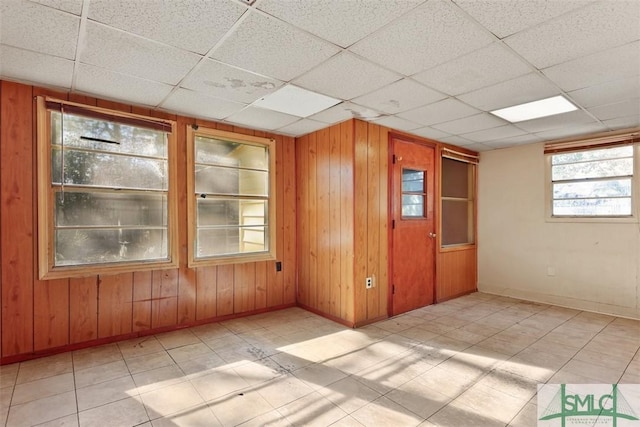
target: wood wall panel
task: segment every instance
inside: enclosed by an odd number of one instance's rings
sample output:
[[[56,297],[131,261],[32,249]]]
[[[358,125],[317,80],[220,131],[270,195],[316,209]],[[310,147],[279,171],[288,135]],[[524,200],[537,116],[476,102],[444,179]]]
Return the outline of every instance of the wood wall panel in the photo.
[[[340,124],[340,160],[339,164],[340,190],[340,249],[339,253],[341,257],[340,264],[340,310],[338,317],[342,319],[355,319],[354,270],[354,172],[354,121],[347,121]]]
[[[436,300],[440,302],[466,294],[477,290],[477,249],[474,247],[460,250],[442,252],[438,254],[437,263]]]
[[[354,225],[354,255],[354,270],[355,322],[361,322],[367,319],[368,295],[364,285],[367,274],[368,256],[367,252],[368,238],[367,234],[368,220],[368,191],[367,187],[368,179],[368,123],[360,121],[355,121],[354,158]]]
[[[72,93],[54,92],[46,89],[2,81],[0,85],[0,212],[0,279],[0,352],[3,362],[27,359],[37,350],[57,349],[152,332],[159,328],[166,329],[237,314],[294,304],[297,274],[296,235],[296,154],[294,138],[273,135],[203,120],[198,120]],[[32,98],[37,95],[46,95],[75,102],[168,119],[177,121],[178,172],[179,269],[162,270],[39,282],[37,278],[37,202],[35,156],[35,106]],[[273,261],[245,264],[236,278],[233,265],[192,269],[187,267],[186,156],[186,126],[194,122],[209,127],[276,139],[276,147],[277,260],[282,261],[282,272],[276,272]],[[237,287],[241,296],[233,295]]]

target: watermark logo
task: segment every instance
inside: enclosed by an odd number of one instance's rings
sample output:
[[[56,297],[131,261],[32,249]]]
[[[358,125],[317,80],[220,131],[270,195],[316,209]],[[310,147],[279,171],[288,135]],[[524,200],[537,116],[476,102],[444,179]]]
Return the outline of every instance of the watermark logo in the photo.
[[[597,427],[603,426],[612,427],[640,427],[640,385],[632,384],[543,384],[538,386],[538,427],[545,427],[588,426]]]

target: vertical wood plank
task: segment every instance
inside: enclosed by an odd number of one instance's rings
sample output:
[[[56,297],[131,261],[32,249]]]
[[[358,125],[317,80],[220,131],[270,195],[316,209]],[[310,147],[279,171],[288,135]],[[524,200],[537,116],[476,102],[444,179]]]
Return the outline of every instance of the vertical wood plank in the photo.
[[[172,326],[177,324],[177,319],[178,279],[178,269],[154,270],[152,276],[152,328]]]
[[[317,133],[311,133],[309,137],[308,162],[308,196],[309,230],[309,271],[308,275],[309,303],[310,307],[317,307],[317,278],[318,262],[317,258],[318,252],[318,231],[317,216],[318,210],[317,187]]]
[[[234,312],[234,265],[221,265],[217,267],[217,316],[223,316],[235,313]]]
[[[83,278],[73,278],[69,280],[70,312],[70,342],[73,344],[97,339],[98,335],[98,278],[94,276]]]
[[[283,162],[286,166],[284,176],[284,188],[283,192],[284,196],[284,218],[282,240],[284,244],[283,274],[284,278],[283,293],[283,303],[287,304],[296,302],[296,293],[297,251],[296,245],[297,241],[296,235],[297,211],[298,207],[297,203],[296,188],[296,164],[295,139],[287,137],[283,139],[284,145],[284,158]]]
[[[234,265],[234,286],[233,290],[234,296],[234,313],[240,313],[253,310],[255,309],[256,293],[256,286],[255,263],[246,263],[244,264],[238,264]]]
[[[132,325],[133,331],[142,331],[150,329],[152,325],[151,313],[152,313],[152,271],[136,271],[133,276],[133,282]]]
[[[364,285],[367,274],[367,212],[368,208],[367,203],[368,199],[367,186],[368,168],[367,153],[368,123],[357,120],[355,121],[354,174],[355,174],[354,197],[355,206],[354,211],[354,227],[355,231],[354,252],[355,259],[354,266],[355,312],[355,321],[358,322],[367,319],[367,296]]]
[[[255,263],[255,273],[254,277],[255,285],[255,298],[254,309],[262,309],[267,307],[267,263],[263,261]],[[269,262],[268,264],[274,271],[275,269],[273,263]]]
[[[276,142],[276,170],[274,171],[276,182],[276,201],[276,224],[272,224],[276,229],[276,260],[284,263],[284,255],[285,239],[290,238],[284,232],[285,215],[290,215],[285,210],[285,191],[284,184],[285,168],[290,168],[295,166],[292,164],[288,164],[283,161],[285,153],[284,143],[282,135],[275,138]],[[283,303],[284,279],[284,272],[276,272],[275,266],[270,262],[266,272],[267,287],[266,292],[266,306],[276,306]],[[274,242],[269,243],[274,245]]]
[[[340,317],[351,322],[355,321],[354,290],[353,282],[354,278],[354,174],[353,168],[354,164],[354,120],[341,123],[340,160],[340,230],[340,244],[342,249],[341,272],[341,278]]]
[[[99,276],[98,281],[98,338],[112,337],[132,332],[132,307],[133,273],[121,273],[123,274]]]
[[[367,146],[367,236],[367,264],[366,273],[368,277],[372,277],[375,283],[379,275],[379,268],[380,214],[379,210],[380,206],[379,201],[379,164],[380,126],[369,123]],[[380,297],[379,292],[380,287],[376,286],[374,288],[367,290],[367,320],[378,317]]]
[[[34,284],[34,350],[39,351],[52,348],[61,347],[69,344],[69,279],[59,279],[57,280],[44,281],[36,280]]]
[[[310,305],[310,300],[309,293],[310,289],[309,266],[310,251],[309,240],[309,197],[308,161],[309,157],[308,153],[309,147],[308,140],[309,136],[304,136],[296,140],[296,181],[298,184],[296,188],[298,212],[297,223],[298,273],[297,296],[297,300],[304,305]]]
[[[389,262],[388,258],[389,242],[388,214],[389,210],[388,190],[389,174],[389,166],[388,162],[389,156],[389,132],[388,128],[380,127],[379,154],[379,171],[378,175],[379,179],[379,204],[378,211],[380,216],[379,221],[379,251],[378,274],[376,285],[378,289],[378,295],[379,301],[377,317],[386,316],[388,313],[388,268]]]
[[[340,192],[341,182],[341,125],[334,125],[329,129],[330,135],[330,169],[328,182],[329,194],[329,222],[328,226],[329,238],[330,273],[328,283],[330,287],[329,292],[329,313],[334,316],[340,317],[341,305],[342,284],[341,275],[341,264],[344,260],[342,258],[345,249],[341,244],[341,235],[349,230],[341,230],[341,205],[342,201]]]
[[[197,277],[196,281],[197,287],[197,297],[196,318],[199,320],[211,318],[215,317],[217,314],[217,267],[213,266],[197,267]]]
[[[330,138],[330,129],[326,128],[317,132],[316,147],[317,154],[316,157],[316,185],[317,203],[316,207],[317,217],[317,247],[316,251],[317,265],[317,276],[316,280],[317,292],[317,300],[315,308],[324,313],[330,313],[331,286],[333,286],[331,279],[331,243],[329,231],[330,221],[330,186],[329,186],[331,171],[330,151],[331,147]]]
[[[1,250],[2,318],[2,356],[10,356],[33,351],[33,310],[34,260],[33,256],[34,230],[33,195],[35,169],[33,165],[33,157],[34,153],[32,91],[32,87],[5,81],[1,81],[2,97],[0,101],[1,120],[0,127],[0,218]]]

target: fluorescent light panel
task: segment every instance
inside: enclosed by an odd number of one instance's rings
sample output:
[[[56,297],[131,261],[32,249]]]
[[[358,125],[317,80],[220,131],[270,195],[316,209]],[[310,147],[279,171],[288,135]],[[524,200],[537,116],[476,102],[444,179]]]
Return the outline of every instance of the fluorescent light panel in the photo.
[[[341,100],[317,93],[291,85],[286,85],[272,93],[255,101],[252,105],[258,107],[272,110],[304,118],[338,104]]]
[[[527,103],[501,109],[492,111],[491,113],[512,123],[528,120],[535,119],[577,110],[577,107],[561,95]]]

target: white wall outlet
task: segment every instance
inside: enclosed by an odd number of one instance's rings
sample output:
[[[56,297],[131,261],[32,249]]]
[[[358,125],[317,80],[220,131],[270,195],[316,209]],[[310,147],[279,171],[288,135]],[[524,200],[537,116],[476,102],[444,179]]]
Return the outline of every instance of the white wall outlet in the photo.
[[[365,279],[365,283],[366,289],[371,289],[373,286],[373,279],[372,277],[368,277]]]

